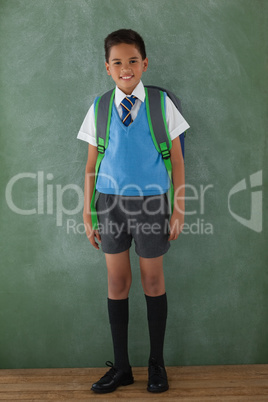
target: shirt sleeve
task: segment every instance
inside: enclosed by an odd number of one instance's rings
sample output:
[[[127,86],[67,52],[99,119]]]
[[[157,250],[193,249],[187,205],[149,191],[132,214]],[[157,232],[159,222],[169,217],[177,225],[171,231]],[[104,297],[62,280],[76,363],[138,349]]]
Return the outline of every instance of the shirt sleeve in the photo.
[[[77,138],[81,140],[85,141],[92,145],[97,147],[97,145],[95,137],[95,123],[94,108],[94,104],[92,104],[86,115],[86,116],[78,133]]]
[[[173,140],[178,136],[183,133],[190,127],[186,120],[184,118],[171,100],[167,95],[166,97],[166,119],[170,135],[171,140]]]

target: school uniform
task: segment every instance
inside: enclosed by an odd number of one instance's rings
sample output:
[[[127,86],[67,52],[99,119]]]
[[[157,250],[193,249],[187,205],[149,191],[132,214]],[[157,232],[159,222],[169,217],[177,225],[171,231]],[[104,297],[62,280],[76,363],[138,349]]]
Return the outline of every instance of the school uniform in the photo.
[[[167,194],[170,185],[167,171],[161,154],[157,152],[152,139],[147,118],[144,87],[141,81],[131,93],[137,98],[131,111],[132,123],[127,127],[121,122],[122,110],[121,101],[127,96],[116,86],[115,95],[111,118],[109,143],[100,166],[96,187],[99,194],[96,203],[96,207],[102,241],[101,246],[103,252],[112,254],[122,252],[129,248],[133,238],[135,243],[135,250],[138,255],[145,258],[154,258],[166,253],[170,246],[168,239],[168,222],[170,217]],[[165,95],[166,118],[171,140],[182,134],[189,128],[188,124],[169,98]],[[94,108],[96,101],[90,108],[79,131],[77,138],[85,141],[97,147]]]

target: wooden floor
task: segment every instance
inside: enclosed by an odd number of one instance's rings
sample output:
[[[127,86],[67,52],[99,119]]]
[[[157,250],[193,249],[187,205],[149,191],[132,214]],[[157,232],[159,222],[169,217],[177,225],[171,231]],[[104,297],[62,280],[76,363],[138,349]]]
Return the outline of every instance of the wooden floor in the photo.
[[[155,402],[160,401],[200,402],[223,401],[250,401],[254,402],[261,401],[268,401],[268,365],[245,365],[235,366],[210,366],[166,367],[170,388],[167,392],[160,394],[153,394],[146,391],[147,379],[147,368],[132,367],[135,383],[126,387],[120,386],[115,392],[102,395],[96,394],[90,390],[91,384],[100,378],[107,371],[107,367],[103,368],[61,369],[26,369],[0,370],[0,401],[130,401],[142,401],[151,400]]]

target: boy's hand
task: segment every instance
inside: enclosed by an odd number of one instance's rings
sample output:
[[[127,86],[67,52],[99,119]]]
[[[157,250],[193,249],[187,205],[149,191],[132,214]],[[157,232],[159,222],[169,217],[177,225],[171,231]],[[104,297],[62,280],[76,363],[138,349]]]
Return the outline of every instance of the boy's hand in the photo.
[[[170,234],[168,240],[168,241],[172,240],[176,240],[181,232],[182,232],[184,223],[184,215],[182,214],[175,214],[173,213],[170,220],[169,225],[169,230]]]
[[[101,238],[98,230],[93,230],[92,225],[91,218],[88,216],[84,216],[84,223],[86,234],[90,242],[93,246],[94,248],[99,249],[99,245],[96,241],[95,238],[95,236],[100,243],[101,243]]]

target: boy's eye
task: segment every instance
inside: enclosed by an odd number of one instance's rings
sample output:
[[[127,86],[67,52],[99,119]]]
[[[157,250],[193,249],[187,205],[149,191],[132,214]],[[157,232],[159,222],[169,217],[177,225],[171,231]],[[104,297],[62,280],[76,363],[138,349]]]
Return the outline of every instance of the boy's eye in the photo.
[[[117,65],[121,65],[121,61],[116,61],[112,64]],[[137,60],[130,60],[129,63],[132,64],[137,63]]]

